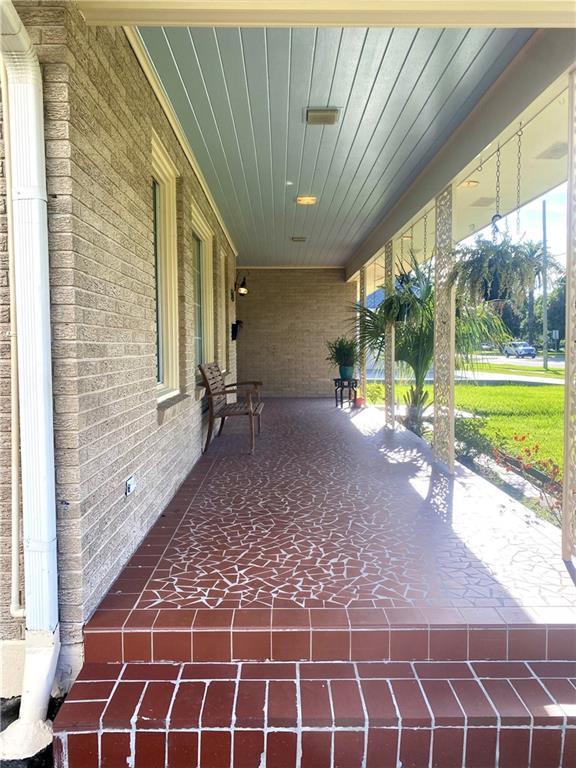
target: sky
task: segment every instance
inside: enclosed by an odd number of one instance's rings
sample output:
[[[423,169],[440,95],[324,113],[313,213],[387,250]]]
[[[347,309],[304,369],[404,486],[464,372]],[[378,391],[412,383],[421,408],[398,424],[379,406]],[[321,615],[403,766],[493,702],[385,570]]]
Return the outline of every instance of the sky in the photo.
[[[499,231],[504,232],[508,231],[513,241],[521,240],[530,241],[542,241],[543,236],[542,219],[542,201],[546,199],[547,244],[549,253],[554,256],[564,266],[566,261],[567,231],[567,185],[564,183],[520,209],[520,237],[516,233],[516,212],[514,211],[499,222]],[[472,244],[478,235],[491,239],[492,233],[490,226],[463,242]]]

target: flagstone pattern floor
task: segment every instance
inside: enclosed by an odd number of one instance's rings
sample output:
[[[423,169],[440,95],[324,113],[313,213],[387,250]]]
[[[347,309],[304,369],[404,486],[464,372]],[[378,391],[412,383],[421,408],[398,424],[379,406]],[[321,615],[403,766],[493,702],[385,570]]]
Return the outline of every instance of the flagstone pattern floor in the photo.
[[[55,723],[58,766],[89,766],[79,758],[89,752],[98,765],[117,765],[105,757],[108,749],[128,749],[135,766],[198,766],[202,768],[328,766],[403,766],[566,766],[573,761],[576,720],[575,668],[562,663],[576,660],[576,589],[560,556],[558,532],[481,479],[460,467],[452,479],[433,466],[427,447],[411,433],[384,431],[380,412],[373,408],[350,414],[323,400],[275,400],[266,402],[263,432],[251,457],[242,424],[228,429],[213,443],[139,547],[85,629],[86,666]],[[282,727],[268,718],[245,730],[239,717],[240,689],[265,693],[259,711],[270,713],[270,683],[246,687],[239,681],[258,670],[286,676],[297,709],[293,719]],[[364,670],[378,670],[381,696],[389,696],[395,715],[383,723],[367,709]],[[225,722],[212,728],[204,716],[186,715],[178,728],[172,716],[182,684],[197,697],[189,713],[221,708]],[[486,721],[471,718],[450,677],[458,671],[480,697],[478,706],[491,714]],[[339,688],[362,705],[352,716],[340,712],[333,696]],[[325,710],[321,724],[305,721],[303,701]],[[480,672],[499,662],[499,683],[486,685]],[[124,699],[121,724],[112,717],[119,696]],[[423,682],[421,670],[434,670],[435,683]],[[393,681],[398,669],[404,681],[397,695]],[[228,685],[207,683],[214,674]],[[152,729],[144,711],[153,708]],[[150,762],[156,748],[164,759]],[[543,679],[554,678],[552,691]],[[516,763],[510,755],[527,755]]]

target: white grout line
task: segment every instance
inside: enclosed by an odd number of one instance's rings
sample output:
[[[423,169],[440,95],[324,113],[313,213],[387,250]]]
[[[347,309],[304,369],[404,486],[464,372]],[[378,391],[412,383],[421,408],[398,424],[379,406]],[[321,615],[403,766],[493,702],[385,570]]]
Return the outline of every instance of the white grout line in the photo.
[[[301,689],[300,662],[296,662],[295,667],[296,679],[295,677],[296,695],[297,725],[296,766],[300,767],[302,759],[302,716]],[[310,643],[311,641],[311,631],[310,633]]]
[[[170,727],[172,712],[176,698],[178,694],[181,680],[184,668],[184,665],[181,665],[176,679],[174,682],[174,689],[171,701],[166,714],[166,759],[165,768],[170,768],[168,761],[168,746]]]
[[[235,740],[234,736],[236,723],[236,710],[240,680],[241,678],[242,662],[237,663],[237,670],[231,717],[230,728],[231,735],[230,760],[230,768],[234,768],[234,752]]]
[[[355,673],[355,677],[359,695],[364,715],[364,746],[362,768],[366,768],[368,751],[369,727],[369,721],[367,708],[365,702],[357,663],[353,662]]]

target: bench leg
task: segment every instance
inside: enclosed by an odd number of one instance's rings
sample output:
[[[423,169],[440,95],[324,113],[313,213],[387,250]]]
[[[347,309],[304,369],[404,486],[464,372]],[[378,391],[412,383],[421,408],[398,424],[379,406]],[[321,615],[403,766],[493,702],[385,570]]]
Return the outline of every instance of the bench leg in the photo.
[[[220,436],[223,430],[225,421],[225,417],[222,417],[218,433],[218,436]]]
[[[262,433],[261,432],[261,413],[258,413],[258,418],[257,416],[258,422],[258,434]]]
[[[211,417],[209,421],[207,436],[204,450],[204,454],[206,452],[210,444],[211,439],[213,430],[214,423],[214,419]]]
[[[255,448],[255,430],[254,417],[253,415],[249,415],[250,425],[251,447],[251,453],[253,453]]]

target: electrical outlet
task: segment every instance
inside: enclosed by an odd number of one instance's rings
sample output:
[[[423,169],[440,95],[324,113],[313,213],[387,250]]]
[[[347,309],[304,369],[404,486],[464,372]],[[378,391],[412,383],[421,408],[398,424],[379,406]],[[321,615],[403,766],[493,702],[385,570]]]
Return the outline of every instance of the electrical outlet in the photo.
[[[128,496],[136,489],[136,479],[135,475],[131,475],[125,482],[125,495]]]

